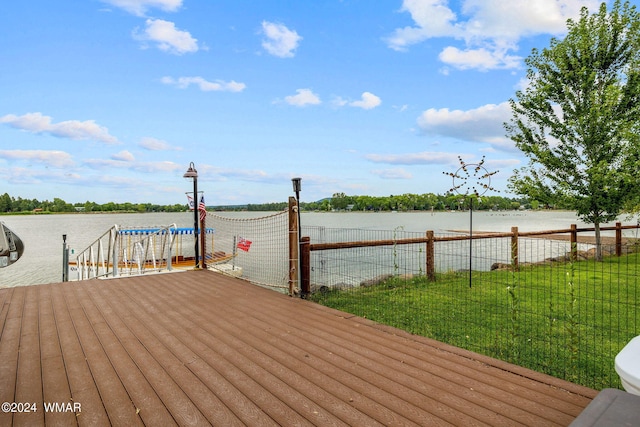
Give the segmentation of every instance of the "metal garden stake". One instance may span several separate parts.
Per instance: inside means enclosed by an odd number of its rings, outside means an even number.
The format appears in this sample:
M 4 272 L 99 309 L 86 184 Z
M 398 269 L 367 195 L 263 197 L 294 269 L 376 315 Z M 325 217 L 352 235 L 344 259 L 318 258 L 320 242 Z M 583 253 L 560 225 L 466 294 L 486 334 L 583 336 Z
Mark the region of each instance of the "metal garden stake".
M 496 191 L 491 185 L 491 177 L 499 171 L 488 172 L 483 165 L 485 161 L 484 155 L 482 159 L 479 163 L 466 164 L 461 157 L 458 157 L 461 166 L 457 169 L 455 173 L 443 172 L 444 174 L 452 177 L 453 181 L 453 185 L 449 192 L 450 193 L 454 192 L 465 197 L 469 197 L 470 203 L 469 258 L 469 286 L 471 289 L 472 283 L 472 270 L 473 234 L 472 229 L 473 225 L 473 204 L 474 196 L 478 199 L 489 190 Z

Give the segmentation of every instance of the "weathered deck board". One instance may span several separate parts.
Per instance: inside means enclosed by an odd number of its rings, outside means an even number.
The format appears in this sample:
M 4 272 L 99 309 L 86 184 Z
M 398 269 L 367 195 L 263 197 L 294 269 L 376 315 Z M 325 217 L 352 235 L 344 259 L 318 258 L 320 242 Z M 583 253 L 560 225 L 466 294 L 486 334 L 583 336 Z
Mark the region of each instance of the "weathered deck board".
M 71 394 L 75 402 L 79 402 L 84 406 L 84 411 L 78 419 L 79 425 L 98 426 L 109 426 L 109 418 L 90 369 L 89 363 L 83 350 L 77 329 L 71 317 L 71 313 L 64 296 L 63 292 L 50 292 L 55 322 L 55 327 L 59 332 L 60 345 L 65 365 Z
M 1 291 L 8 295 L 4 304 L 5 319 L 0 337 L 0 381 L 2 381 L 0 388 L 0 402 L 16 402 L 16 381 L 18 369 L 18 361 L 23 310 L 26 288 L 17 288 Z M 2 411 L 0 414 L 0 425 L 11 425 L 13 418 L 12 413 Z
M 0 401 L 36 402 L 39 412 L 18 414 L 0 413 L 0 425 L 228 425 L 424 425 L 567 426 L 596 395 L 595 391 L 496 360 L 305 301 L 293 298 L 206 270 L 179 273 L 0 289 Z M 80 403 L 82 412 L 44 412 L 43 402 Z

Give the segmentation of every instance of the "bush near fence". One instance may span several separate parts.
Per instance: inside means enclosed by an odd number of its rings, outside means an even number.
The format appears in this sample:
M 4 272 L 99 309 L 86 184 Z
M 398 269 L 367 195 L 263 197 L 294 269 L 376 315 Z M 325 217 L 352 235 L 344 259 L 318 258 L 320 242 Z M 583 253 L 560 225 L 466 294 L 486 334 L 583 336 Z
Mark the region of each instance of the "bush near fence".
M 310 234 L 309 281 L 315 292 L 311 298 L 320 303 L 405 330 L 488 355 L 596 389 L 622 386 L 614 369 L 614 357 L 640 330 L 639 284 L 640 260 L 634 241 L 621 235 L 636 226 L 613 228 L 617 236 L 605 239 L 612 244 L 604 245 L 605 259 L 601 263 L 592 259 L 593 247 L 577 235 L 590 230 L 573 228 L 532 233 L 532 236 L 563 233 L 570 236 L 565 240 L 521 236 L 525 233 L 502 233 L 497 236 L 474 236 L 471 249 L 471 275 L 469 268 L 469 239 L 465 236 L 407 233 L 399 229 L 391 231 L 348 230 L 305 227 L 305 234 Z

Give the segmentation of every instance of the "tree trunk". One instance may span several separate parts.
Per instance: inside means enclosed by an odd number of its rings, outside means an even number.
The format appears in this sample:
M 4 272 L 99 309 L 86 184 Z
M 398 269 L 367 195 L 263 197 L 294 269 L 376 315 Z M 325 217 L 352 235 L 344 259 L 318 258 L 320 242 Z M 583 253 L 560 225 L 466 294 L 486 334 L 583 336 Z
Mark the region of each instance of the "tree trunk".
M 595 221 L 594 226 L 595 231 L 596 251 L 596 259 L 597 261 L 601 261 L 603 260 L 602 249 L 601 234 L 600 227 L 600 223 Z

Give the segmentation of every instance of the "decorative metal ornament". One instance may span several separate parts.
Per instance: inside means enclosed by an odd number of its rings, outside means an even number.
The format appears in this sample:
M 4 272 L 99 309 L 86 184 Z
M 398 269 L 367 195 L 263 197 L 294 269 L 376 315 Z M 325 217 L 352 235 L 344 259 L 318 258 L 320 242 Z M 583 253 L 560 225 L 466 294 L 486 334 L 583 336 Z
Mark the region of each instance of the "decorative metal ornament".
M 453 185 L 448 193 L 456 193 L 465 197 L 469 197 L 470 227 L 469 232 L 469 286 L 471 289 L 472 283 L 472 269 L 473 233 L 472 229 L 473 219 L 473 203 L 474 197 L 470 197 L 472 195 L 479 200 L 481 196 L 490 190 L 497 191 L 491 185 L 491 176 L 495 175 L 498 171 L 489 172 L 484 166 L 485 157 L 478 163 L 466 164 L 459 155 L 458 158 L 461 165 L 455 173 L 443 172 L 444 174 L 452 177 Z
M 496 191 L 491 185 L 491 176 L 495 175 L 498 171 L 488 172 L 483 165 L 485 161 L 484 155 L 482 159 L 479 163 L 466 164 L 459 156 L 458 158 L 461 165 L 455 173 L 444 172 L 444 174 L 451 176 L 453 180 L 453 186 L 448 192 L 455 192 L 466 197 L 472 194 L 479 198 L 489 190 Z

